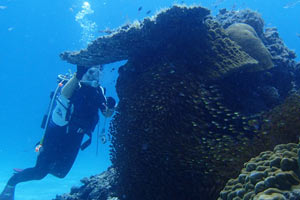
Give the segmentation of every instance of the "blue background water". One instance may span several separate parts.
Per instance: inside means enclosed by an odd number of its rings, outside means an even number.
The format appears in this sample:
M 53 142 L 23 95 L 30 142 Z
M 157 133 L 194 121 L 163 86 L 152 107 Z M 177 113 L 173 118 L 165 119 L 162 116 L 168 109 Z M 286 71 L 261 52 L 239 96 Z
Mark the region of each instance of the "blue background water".
M 50 91 L 56 87 L 56 76 L 60 73 L 66 73 L 69 69 L 76 71 L 74 66 L 60 60 L 59 53 L 68 50 L 78 50 L 87 46 L 88 38 L 82 33 L 89 33 L 95 38 L 101 35 L 99 31 L 107 28 L 115 28 L 126 23 L 152 15 L 161 8 L 165 8 L 183 1 L 163 0 L 88 0 L 94 13 L 86 16 L 87 22 L 96 23 L 97 28 L 89 32 L 88 27 L 82 28 L 75 18 L 76 14 L 83 10 L 82 6 L 84 1 L 78 0 L 51 1 L 47 0 L 28 0 L 24 1 L 10 0 L 0 0 L 0 11 L 0 90 L 1 94 L 0 105 L 0 191 L 12 174 L 12 168 L 26 168 L 34 165 L 36 157 L 33 146 L 42 138 L 43 131 L 40 127 L 42 118 L 48 106 Z M 67 193 L 72 185 L 78 185 L 81 178 L 102 172 L 110 165 L 108 144 L 100 144 L 98 156 L 96 153 L 96 139 L 86 151 L 80 153 L 71 171 L 66 178 L 60 179 L 50 176 L 40 181 L 35 181 L 19 184 L 16 191 L 16 200 L 37 200 L 54 198 L 56 194 Z M 267 27 L 274 26 L 278 27 L 279 32 L 288 47 L 299 53 L 300 39 L 297 35 L 300 31 L 300 22 L 299 17 L 300 3 L 288 8 L 283 7 L 289 3 L 297 1 L 267 0 L 244 0 L 234 1 L 225 0 L 200 1 L 203 6 L 213 9 L 213 15 L 221 8 L 234 9 L 250 8 L 261 12 Z M 107 89 L 108 95 L 116 96 L 114 85 L 117 77 L 117 70 L 110 70 L 119 67 L 123 62 L 106 65 L 102 83 Z M 185 0 L 186 5 L 199 4 L 199 1 Z M 146 14 L 147 10 L 151 10 L 150 15 Z M 143 6 L 142 10 L 138 11 L 139 6 Z

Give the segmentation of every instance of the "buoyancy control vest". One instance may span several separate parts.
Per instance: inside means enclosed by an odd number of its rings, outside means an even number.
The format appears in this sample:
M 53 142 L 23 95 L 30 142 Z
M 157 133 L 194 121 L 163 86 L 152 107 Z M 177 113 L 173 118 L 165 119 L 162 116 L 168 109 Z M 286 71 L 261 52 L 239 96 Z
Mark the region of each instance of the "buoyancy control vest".
M 92 134 L 97 124 L 99 119 L 98 110 L 99 106 L 95 104 L 95 99 L 100 96 L 95 96 L 92 99 L 88 92 L 83 90 L 88 90 L 88 88 L 82 88 L 77 90 L 70 100 L 70 105 L 66 108 L 67 112 L 65 121 L 68 121 L 67 125 L 67 131 L 72 130 L 83 131 L 81 132 L 89 137 L 81 146 L 81 151 L 88 147 L 91 143 L 92 139 Z M 51 92 L 50 97 L 50 102 L 46 113 L 43 118 L 41 126 L 44 130 L 45 134 L 48 127 L 50 118 L 57 103 L 59 103 L 59 96 L 61 95 L 61 91 L 63 87 L 68 81 L 72 77 L 71 73 L 64 75 L 58 75 L 58 85 L 55 91 Z M 35 150 L 38 153 L 43 144 L 44 136 L 37 144 Z M 106 100 L 102 92 L 100 97 L 100 101 L 104 101 L 103 104 Z M 97 92 L 97 94 L 102 91 L 100 87 Z M 87 105 L 80 108 L 80 105 Z M 83 93 L 87 92 L 86 94 Z

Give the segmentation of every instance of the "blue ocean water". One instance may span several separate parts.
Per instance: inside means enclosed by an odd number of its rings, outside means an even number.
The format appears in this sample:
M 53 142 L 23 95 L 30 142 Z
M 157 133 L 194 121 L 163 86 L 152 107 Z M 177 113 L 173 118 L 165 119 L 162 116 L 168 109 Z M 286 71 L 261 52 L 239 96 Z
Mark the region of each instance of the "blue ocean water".
M 42 1 L 36 0 L 19 1 L 15 0 L 0 0 L 0 20 L 1 24 L 0 31 L 1 40 L 0 51 L 0 89 L 1 93 L 0 106 L 0 191 L 13 173 L 12 168 L 26 168 L 34 165 L 36 157 L 34 146 L 42 137 L 43 131 L 40 127 L 41 121 L 49 102 L 49 94 L 56 86 L 56 78 L 59 73 L 66 73 L 70 69 L 75 72 L 76 67 L 59 59 L 59 53 L 68 50 L 79 50 L 86 47 L 88 42 L 103 34 L 102 31 L 106 29 L 112 29 L 135 20 L 141 20 L 145 17 L 153 15 L 159 10 L 170 6 L 175 3 L 191 5 L 201 5 L 212 10 L 212 14 L 216 14 L 220 8 L 235 9 L 235 10 L 249 8 L 261 13 L 265 21 L 266 27 L 277 27 L 281 37 L 289 48 L 295 50 L 298 55 L 300 51 L 300 39 L 298 35 L 300 31 L 299 15 L 300 5 L 299 1 L 265 0 L 209 0 L 198 1 L 192 0 L 177 1 L 171 0 L 94 0 L 86 1 L 78 0 L 52 1 L 46 0 Z M 71 186 L 79 184 L 81 178 L 102 172 L 110 165 L 109 154 L 109 144 L 99 144 L 98 155 L 96 155 L 96 139 L 91 146 L 79 154 L 73 168 L 66 178 L 60 179 L 50 176 L 40 181 L 33 181 L 19 184 L 16 190 L 15 200 L 29 200 L 52 199 L 57 194 L 68 192 Z M 125 61 L 106 65 L 102 83 L 107 89 L 107 95 L 117 98 L 114 85 L 117 77 L 117 70 L 110 70 L 119 66 Z M 103 118 L 99 128 L 104 127 Z

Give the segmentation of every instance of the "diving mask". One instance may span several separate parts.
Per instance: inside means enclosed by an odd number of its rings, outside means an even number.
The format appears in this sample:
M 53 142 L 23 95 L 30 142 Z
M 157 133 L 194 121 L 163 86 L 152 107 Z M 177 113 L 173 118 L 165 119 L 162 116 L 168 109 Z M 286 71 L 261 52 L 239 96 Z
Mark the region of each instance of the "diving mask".
M 85 85 L 93 87 L 97 87 L 99 86 L 100 72 L 99 68 L 95 67 L 91 67 L 91 68 L 87 70 L 87 71 L 83 76 L 80 82 L 81 83 Z

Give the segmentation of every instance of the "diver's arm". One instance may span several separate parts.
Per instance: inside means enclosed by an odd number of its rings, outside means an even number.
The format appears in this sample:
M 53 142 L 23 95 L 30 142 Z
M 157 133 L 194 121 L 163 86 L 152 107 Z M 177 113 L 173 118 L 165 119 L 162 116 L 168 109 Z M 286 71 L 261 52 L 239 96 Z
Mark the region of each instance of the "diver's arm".
M 69 99 L 72 97 L 73 93 L 78 86 L 79 82 L 79 80 L 76 76 L 76 75 L 72 77 L 65 85 L 62 89 L 61 94 L 62 95 L 66 98 Z
M 115 110 L 116 106 L 116 102 L 114 98 L 110 97 L 105 97 L 105 88 L 99 86 L 97 90 L 99 95 L 99 100 L 98 105 L 101 112 L 103 116 L 107 117 L 111 117 L 113 114 Z
M 61 94 L 68 99 L 70 99 L 72 97 L 73 93 L 78 86 L 79 83 L 83 76 L 86 72 L 89 69 L 86 67 L 77 65 L 77 71 L 74 75 L 66 84 L 62 89 L 62 90 Z

